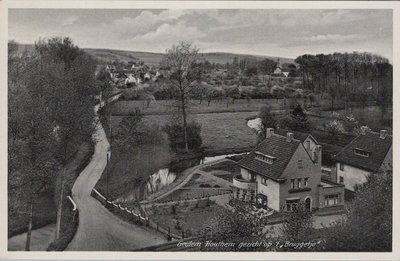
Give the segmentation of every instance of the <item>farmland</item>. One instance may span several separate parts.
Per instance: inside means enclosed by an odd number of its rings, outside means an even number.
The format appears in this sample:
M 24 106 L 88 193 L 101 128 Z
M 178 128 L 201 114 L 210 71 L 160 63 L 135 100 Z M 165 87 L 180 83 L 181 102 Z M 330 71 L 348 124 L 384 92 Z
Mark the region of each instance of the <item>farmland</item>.
M 202 125 L 201 135 L 203 142 L 203 146 L 205 150 L 221 151 L 227 149 L 235 149 L 248 148 L 256 144 L 256 136 L 253 130 L 250 129 L 247 125 L 247 119 L 251 117 L 255 117 L 257 113 L 255 112 L 226 112 L 224 113 L 207 113 L 192 115 L 193 120 L 194 119 Z M 149 125 L 156 124 L 163 127 L 169 120 L 169 115 L 148 115 L 143 118 L 144 122 Z M 118 125 L 124 116 L 112 116 L 112 125 L 116 133 L 118 130 Z
M 222 100 L 212 101 L 208 107 L 207 101 L 200 102 L 199 100 L 190 100 L 189 112 L 193 114 L 217 113 L 230 112 L 258 112 L 261 107 L 267 105 L 271 106 L 275 110 L 280 110 L 284 108 L 284 99 L 256 99 L 248 101 L 244 99 L 238 99 L 232 104 L 228 104 L 227 100 Z M 174 108 L 172 107 L 173 101 L 169 100 L 164 100 L 152 101 L 149 107 L 146 106 L 146 101 L 137 100 L 125 101 L 123 100 L 113 105 L 113 115 L 128 115 L 135 111 L 136 108 L 140 109 L 142 113 L 146 115 L 151 114 L 169 114 Z

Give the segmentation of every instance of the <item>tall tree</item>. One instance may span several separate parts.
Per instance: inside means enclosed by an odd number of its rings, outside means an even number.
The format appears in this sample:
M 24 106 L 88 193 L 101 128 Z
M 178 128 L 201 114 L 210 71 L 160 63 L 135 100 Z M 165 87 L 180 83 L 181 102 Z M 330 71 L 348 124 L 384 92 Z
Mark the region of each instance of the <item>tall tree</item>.
M 184 136 L 185 146 L 185 151 L 189 151 L 187 130 L 188 120 L 188 110 L 190 94 L 193 87 L 193 82 L 201 77 L 201 72 L 199 49 L 193 46 L 189 43 L 182 42 L 178 45 L 173 45 L 171 49 L 168 49 L 163 58 L 163 64 L 169 71 L 169 75 L 168 79 L 177 92 L 176 99 L 177 104 L 176 107 L 181 114 L 181 122 Z

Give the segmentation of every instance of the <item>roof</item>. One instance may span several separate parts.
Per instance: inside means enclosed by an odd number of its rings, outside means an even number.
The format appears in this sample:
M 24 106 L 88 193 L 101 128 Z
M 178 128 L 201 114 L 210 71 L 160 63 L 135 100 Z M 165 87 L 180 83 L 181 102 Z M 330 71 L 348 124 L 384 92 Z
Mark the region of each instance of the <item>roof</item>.
M 302 143 L 310 136 L 318 145 L 318 142 L 310 135 L 312 134 L 302 132 L 294 131 L 283 129 L 278 129 L 274 130 L 275 133 L 282 136 L 286 136 L 288 132 L 289 133 L 293 133 L 294 135 L 294 139 L 300 140 Z
M 277 134 L 273 134 L 271 137 L 267 138 L 259 144 L 247 155 L 241 159 L 238 163 L 238 165 L 244 168 L 257 173 L 266 177 L 276 180 L 278 180 L 287 166 L 296 150 L 299 146 L 301 144 L 299 140 L 294 139 L 290 142 L 287 142 L 286 137 Z M 259 152 L 265 155 L 276 158 L 272 164 L 263 161 L 255 158 L 256 152 Z
M 380 168 L 388 152 L 392 145 L 392 136 L 388 135 L 382 140 L 379 133 L 372 132 L 368 132 L 364 135 L 361 134 L 354 139 L 333 158 L 338 162 L 344 163 L 352 166 L 370 171 L 378 171 Z M 354 154 L 355 149 L 360 149 L 371 153 L 369 157 Z

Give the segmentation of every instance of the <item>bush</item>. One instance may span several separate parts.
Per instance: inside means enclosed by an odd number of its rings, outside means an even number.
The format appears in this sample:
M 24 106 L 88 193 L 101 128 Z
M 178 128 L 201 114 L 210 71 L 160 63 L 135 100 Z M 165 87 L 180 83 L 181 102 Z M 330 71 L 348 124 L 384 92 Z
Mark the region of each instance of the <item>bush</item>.
M 176 151 L 180 150 L 185 148 L 185 144 L 183 126 L 180 124 L 168 124 L 164 126 L 164 131 L 168 134 L 168 139 L 172 148 Z M 201 132 L 201 125 L 194 121 L 187 123 L 187 130 L 186 128 L 188 143 L 188 148 L 191 150 L 199 149 L 202 143 Z

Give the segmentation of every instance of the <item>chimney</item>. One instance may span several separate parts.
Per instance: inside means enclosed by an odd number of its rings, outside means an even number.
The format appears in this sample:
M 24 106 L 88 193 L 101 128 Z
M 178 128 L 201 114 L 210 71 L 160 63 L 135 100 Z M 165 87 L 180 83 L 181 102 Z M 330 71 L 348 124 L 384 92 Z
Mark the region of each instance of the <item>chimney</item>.
M 289 132 L 288 132 L 286 136 L 287 140 L 286 138 L 287 142 L 291 142 L 293 139 L 294 134 Z
M 274 128 L 267 128 L 266 133 L 266 138 L 270 138 L 274 133 Z
M 388 133 L 387 130 L 380 130 L 380 137 L 381 139 L 385 139 L 386 138 Z
M 321 145 L 317 145 L 314 150 L 313 155 L 313 159 L 315 163 L 319 163 L 320 160 L 322 155 L 322 147 Z
M 360 130 L 361 128 L 361 135 L 365 135 L 367 131 L 368 127 L 366 126 L 361 126 Z

